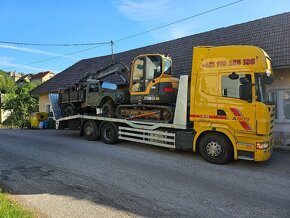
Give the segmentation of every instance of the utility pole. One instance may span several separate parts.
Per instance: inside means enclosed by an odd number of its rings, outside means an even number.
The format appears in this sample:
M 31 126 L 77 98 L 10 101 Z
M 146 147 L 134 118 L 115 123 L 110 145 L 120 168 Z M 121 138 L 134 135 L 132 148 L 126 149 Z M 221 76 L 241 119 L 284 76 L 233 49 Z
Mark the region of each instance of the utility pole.
M 111 39 L 110 43 L 111 47 L 112 60 L 113 64 L 115 62 L 114 57 L 114 43 Z

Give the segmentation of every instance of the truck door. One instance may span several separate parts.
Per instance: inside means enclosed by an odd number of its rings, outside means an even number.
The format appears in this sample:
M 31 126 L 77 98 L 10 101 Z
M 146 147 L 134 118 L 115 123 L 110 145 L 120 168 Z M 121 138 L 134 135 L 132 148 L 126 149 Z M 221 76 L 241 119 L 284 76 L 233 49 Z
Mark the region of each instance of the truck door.
M 99 84 L 99 82 L 92 82 L 87 84 L 86 102 L 86 106 L 95 107 L 97 107 L 99 104 L 99 87 L 100 89 Z
M 131 89 L 131 93 L 138 92 L 144 92 L 145 86 L 144 81 L 145 83 L 145 57 L 138 57 L 134 62 L 132 74 Z
M 196 94 L 192 93 L 190 95 L 195 96 L 194 103 L 195 104 L 190 107 L 194 108 L 191 115 L 192 118 L 195 118 L 195 122 L 204 122 L 206 118 L 208 123 L 209 118 L 211 120 L 215 118 L 217 109 L 217 94 L 218 86 L 217 75 L 200 74 L 197 78 L 195 89 Z
M 230 129 L 234 130 L 236 136 L 240 134 L 246 134 L 255 132 L 255 127 L 256 123 L 255 118 L 256 112 L 255 103 L 253 103 L 253 87 L 252 83 L 253 79 L 251 74 L 243 73 L 225 73 L 219 75 L 220 88 L 220 92 L 218 94 L 218 108 L 217 115 L 224 117 L 223 121 L 227 123 L 227 125 Z

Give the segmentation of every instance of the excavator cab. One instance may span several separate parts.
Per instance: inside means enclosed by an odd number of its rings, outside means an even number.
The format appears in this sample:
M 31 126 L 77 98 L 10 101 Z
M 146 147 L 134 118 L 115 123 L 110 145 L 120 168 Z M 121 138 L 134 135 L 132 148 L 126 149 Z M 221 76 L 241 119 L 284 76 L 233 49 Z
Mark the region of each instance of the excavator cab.
M 130 91 L 130 99 L 131 103 L 135 103 L 142 104 L 140 103 L 151 104 L 168 104 L 175 103 L 176 101 L 177 92 L 179 80 L 177 78 L 173 78 L 171 74 L 172 65 L 172 61 L 170 57 L 164 55 L 158 54 L 149 54 L 147 55 L 141 55 L 135 58 L 132 64 L 131 70 Z

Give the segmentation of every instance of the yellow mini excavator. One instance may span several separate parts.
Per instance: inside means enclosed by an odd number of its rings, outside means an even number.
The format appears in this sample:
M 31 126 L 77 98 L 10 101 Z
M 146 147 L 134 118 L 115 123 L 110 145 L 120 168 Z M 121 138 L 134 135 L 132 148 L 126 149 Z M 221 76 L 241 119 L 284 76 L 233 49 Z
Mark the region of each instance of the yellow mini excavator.
M 160 54 L 148 54 L 137 56 L 132 62 L 130 78 L 130 85 L 129 89 L 130 93 L 130 104 L 124 105 L 120 105 L 117 109 L 117 115 L 121 118 L 141 120 L 155 120 L 168 122 L 173 118 L 174 110 L 174 105 L 176 101 L 179 79 L 172 77 L 172 61 L 170 57 Z

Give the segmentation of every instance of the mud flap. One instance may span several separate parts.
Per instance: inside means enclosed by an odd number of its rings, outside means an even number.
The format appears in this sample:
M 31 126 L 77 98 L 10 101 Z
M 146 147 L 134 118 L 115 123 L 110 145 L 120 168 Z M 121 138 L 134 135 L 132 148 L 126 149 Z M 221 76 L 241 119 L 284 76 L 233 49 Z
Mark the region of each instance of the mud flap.
M 178 131 L 176 132 L 175 143 L 175 147 L 177 150 L 192 151 L 193 151 L 193 140 L 196 133 L 195 131 Z

